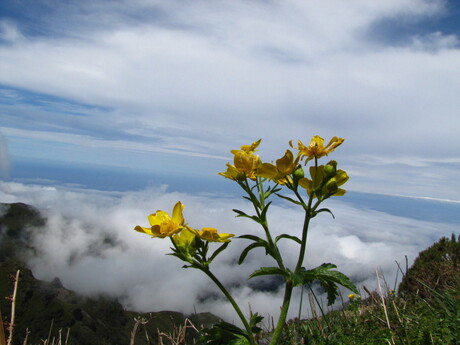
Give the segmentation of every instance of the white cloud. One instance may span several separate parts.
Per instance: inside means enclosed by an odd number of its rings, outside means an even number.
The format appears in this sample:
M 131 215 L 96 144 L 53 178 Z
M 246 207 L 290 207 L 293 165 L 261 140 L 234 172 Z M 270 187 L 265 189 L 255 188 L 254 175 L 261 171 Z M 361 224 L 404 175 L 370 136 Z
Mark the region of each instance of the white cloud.
M 57 275 L 66 287 L 87 294 L 104 292 L 119 296 L 126 307 L 140 311 L 175 310 L 191 313 L 195 309 L 199 311 L 209 311 L 236 322 L 236 317 L 230 306 L 220 298 L 220 293 L 200 271 L 181 269 L 182 263 L 174 257 L 165 255 L 169 250 L 168 240 L 153 239 L 132 230 L 135 225 L 147 225 L 147 214 L 160 209 L 170 212 L 176 201 L 180 200 L 186 205 L 184 214 L 188 223 L 197 228 L 208 226 L 239 235 L 249 233 L 262 235 L 262 230 L 254 223 L 246 219 L 235 218 L 231 208 L 238 208 L 250 211 L 249 205 L 240 199 L 211 197 L 168 192 L 160 188 L 137 192 L 115 193 L 29 186 L 13 183 L 0 183 L 0 200 L 7 202 L 25 201 L 39 208 L 49 218 L 46 229 L 34 231 L 33 245 L 40 249 L 40 256 L 29 261 L 37 278 L 51 280 Z M 329 215 L 321 214 L 313 220 L 305 264 L 309 268 L 328 262 L 336 263 L 339 269 L 370 289 L 375 288 L 375 269 L 382 270 L 391 289 L 394 283 L 397 267 L 394 261 L 404 262 L 405 254 L 411 263 L 418 252 L 442 236 L 447 236 L 456 231 L 456 226 L 439 223 L 430 223 L 350 206 L 339 201 L 331 201 L 329 205 L 336 217 L 335 221 Z M 225 284 L 237 285 L 231 291 L 244 309 L 250 304 L 253 311 L 258 311 L 263 315 L 276 316 L 282 300 L 282 291 L 267 293 L 255 291 L 248 284 L 247 276 L 260 266 L 273 265 L 260 249 L 250 253 L 244 265 L 238 266 L 233 263 L 247 242 L 235 239 L 215 264 L 213 270 Z M 269 220 L 275 235 L 285 232 L 298 235 L 304 218 L 301 212 L 282 203 L 272 206 Z M 298 244 L 286 240 L 279 243 L 287 264 L 292 267 L 295 263 Z M 291 316 L 296 316 L 299 299 L 297 290 L 291 309 Z

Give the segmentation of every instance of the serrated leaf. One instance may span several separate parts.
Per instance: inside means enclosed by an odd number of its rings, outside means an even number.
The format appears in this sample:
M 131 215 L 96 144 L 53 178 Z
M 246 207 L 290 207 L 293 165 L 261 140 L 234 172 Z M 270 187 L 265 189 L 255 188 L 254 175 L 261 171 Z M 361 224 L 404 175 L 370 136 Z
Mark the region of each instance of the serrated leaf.
M 264 318 L 264 317 L 260 315 L 256 312 L 257 313 L 252 314 L 249 321 L 249 325 L 253 333 L 258 333 L 263 330 L 261 328 L 257 326 Z
M 301 240 L 297 237 L 292 235 L 284 234 L 278 236 L 275 238 L 275 242 L 276 244 L 279 240 L 284 238 L 292 240 L 298 243 L 299 244 L 301 244 Z
M 201 336 L 197 339 L 197 344 L 218 345 L 236 345 L 249 344 L 246 333 L 238 327 L 225 321 L 221 321 L 221 322 L 214 325 L 210 328 L 205 328 L 201 330 Z
M 325 263 L 310 270 L 302 270 L 296 277 L 292 277 L 296 284 L 300 275 L 301 279 L 300 280 L 302 284 L 309 284 L 316 280 L 319 281 L 320 285 L 324 288 L 327 293 L 328 305 L 330 305 L 334 303 L 338 294 L 338 285 L 342 286 L 354 292 L 355 293 L 359 293 L 356 287 L 346 275 L 338 271 L 333 269 L 338 267 L 336 265 L 329 263 Z

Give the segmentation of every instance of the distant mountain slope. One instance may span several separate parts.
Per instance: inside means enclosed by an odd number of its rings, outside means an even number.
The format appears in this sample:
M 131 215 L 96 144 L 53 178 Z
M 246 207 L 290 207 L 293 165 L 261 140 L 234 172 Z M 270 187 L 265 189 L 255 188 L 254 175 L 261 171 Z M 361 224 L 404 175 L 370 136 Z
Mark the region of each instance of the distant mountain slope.
M 69 328 L 69 344 L 82 345 L 129 344 L 131 332 L 135 323 L 135 318 L 143 318 L 149 321 L 145 326 L 151 344 L 158 344 L 158 331 L 169 333 L 176 327 L 184 324 L 186 317 L 182 313 L 166 311 L 143 314 L 124 310 L 116 299 L 105 296 L 91 298 L 83 297 L 63 287 L 58 278 L 51 282 L 38 281 L 27 267 L 23 257 L 34 253 L 34 249 L 29 242 L 31 232 L 46 225 L 46 219 L 33 207 L 20 203 L 14 204 L 0 204 L 0 308 L 4 321 L 8 321 L 12 304 L 5 297 L 10 296 L 13 290 L 13 284 L 11 279 L 19 268 L 20 276 L 16 307 L 16 315 L 14 345 L 22 345 L 28 328 L 29 332 L 28 344 L 41 344 L 43 339 L 47 339 L 51 329 L 52 336 L 57 337 L 60 330 L 64 340 Z M 203 324 L 207 327 L 220 320 L 209 312 L 188 316 L 193 324 L 198 327 Z M 140 345 L 147 344 L 144 328 L 139 326 L 135 344 Z M 195 332 L 190 330 L 188 338 L 192 338 Z

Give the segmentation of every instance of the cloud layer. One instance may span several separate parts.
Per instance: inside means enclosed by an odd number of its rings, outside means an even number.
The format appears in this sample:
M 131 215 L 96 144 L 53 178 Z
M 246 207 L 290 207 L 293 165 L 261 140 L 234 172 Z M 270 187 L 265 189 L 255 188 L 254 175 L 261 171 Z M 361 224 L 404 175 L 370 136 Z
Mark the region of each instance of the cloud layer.
M 4 202 L 25 201 L 36 206 L 49 218 L 46 229 L 34 231 L 33 244 L 39 251 L 40 255 L 29 260 L 34 273 L 40 279 L 52 280 L 57 275 L 66 287 L 85 294 L 108 293 L 119 297 L 126 308 L 141 311 L 175 310 L 187 313 L 209 311 L 233 321 L 238 321 L 229 304 L 222 299 L 220 293 L 200 271 L 181 268 L 182 263 L 168 254 L 170 245 L 167 240 L 153 239 L 132 230 L 135 225 L 147 225 L 147 215 L 159 209 L 169 212 L 179 199 L 186 205 L 184 213 L 187 222 L 197 228 L 209 226 L 238 235 L 248 233 L 262 235 L 260 228 L 251 221 L 234 217 L 233 208 L 251 211 L 241 199 L 204 196 L 172 192 L 160 188 L 134 192 L 117 193 L 63 189 L 1 182 L 0 187 L 0 199 Z M 426 222 L 365 209 L 338 201 L 331 201 L 329 205 L 337 219 L 323 214 L 314 219 L 310 233 L 305 266 L 311 268 L 326 262 L 334 263 L 360 286 L 365 285 L 370 289 L 376 288 L 375 271 L 381 269 L 390 288 L 394 287 L 397 269 L 395 260 L 403 264 L 406 254 L 411 263 L 418 253 L 442 236 L 448 236 L 459 229 L 453 224 Z M 252 251 L 243 266 L 234 264 L 245 244 L 243 239 L 235 239 L 212 269 L 230 289 L 243 308 L 248 306 L 266 316 L 277 316 L 282 299 L 282 291 L 262 292 L 254 288 L 260 281 L 248 281 L 247 276 L 258 267 L 272 264 L 262 251 Z M 282 202 L 277 202 L 271 208 L 269 221 L 275 235 L 282 233 L 298 234 L 302 226 L 303 214 Z M 299 245 L 285 240 L 281 248 L 288 266 L 294 266 Z M 291 317 L 297 315 L 300 291 L 296 291 L 291 310 Z

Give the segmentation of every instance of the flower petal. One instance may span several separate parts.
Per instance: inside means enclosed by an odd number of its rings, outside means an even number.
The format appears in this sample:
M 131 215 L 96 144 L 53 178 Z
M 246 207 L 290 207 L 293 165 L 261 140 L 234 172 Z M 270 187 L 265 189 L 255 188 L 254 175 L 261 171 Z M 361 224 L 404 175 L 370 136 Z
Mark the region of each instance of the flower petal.
M 276 166 L 279 171 L 284 175 L 291 174 L 295 167 L 293 163 L 294 163 L 294 158 L 292 153 L 290 150 L 286 150 L 286 152 L 284 156 L 276 161 Z
M 178 224 L 182 225 L 184 222 L 183 213 L 182 213 L 184 206 L 179 200 L 175 205 L 173 209 L 172 216 L 172 220 Z
M 149 234 L 147 235 L 153 236 L 153 234 L 150 228 L 146 228 L 139 226 L 137 226 L 133 229 L 139 232 Z

